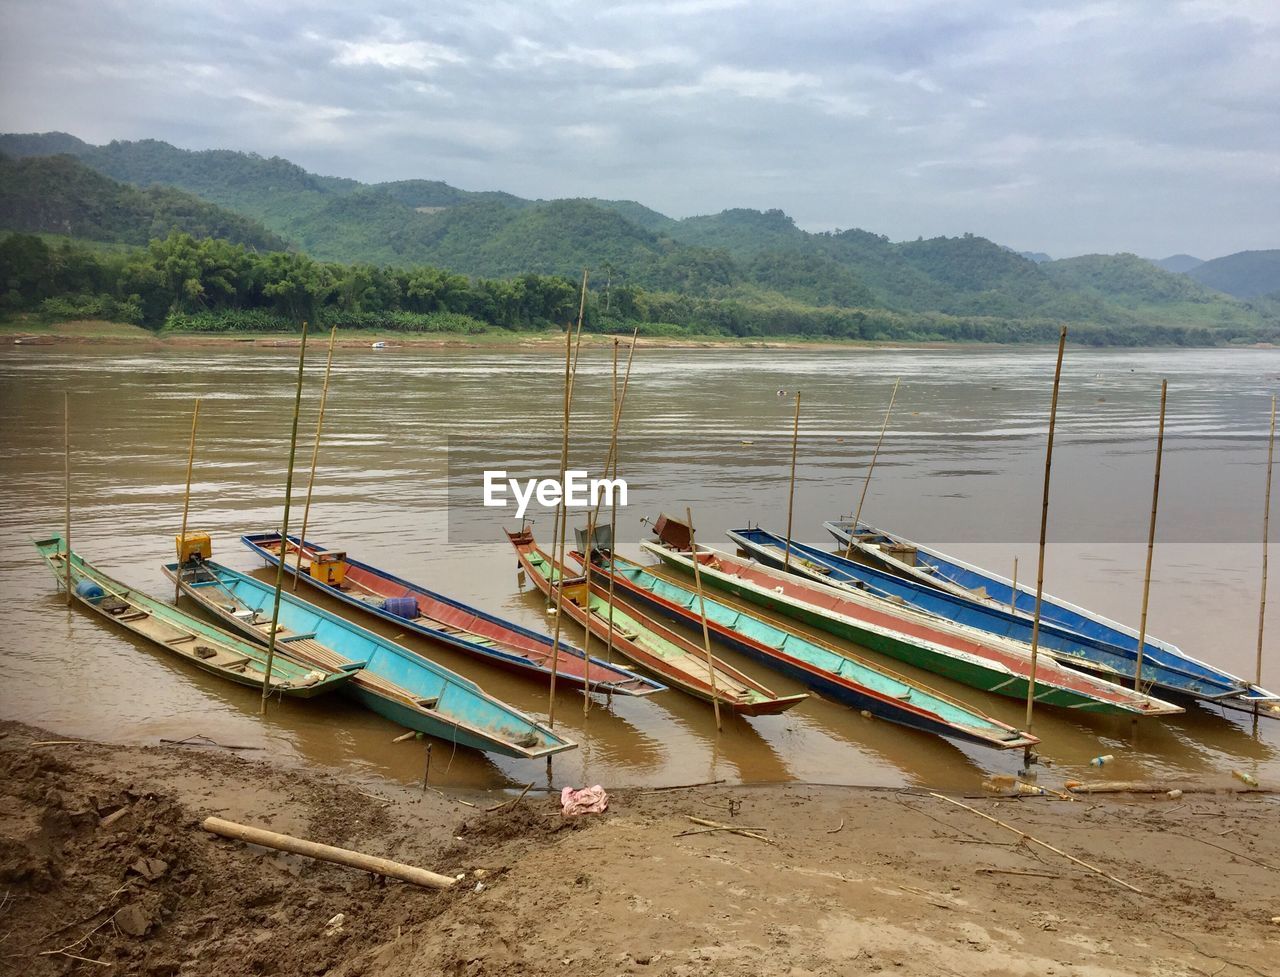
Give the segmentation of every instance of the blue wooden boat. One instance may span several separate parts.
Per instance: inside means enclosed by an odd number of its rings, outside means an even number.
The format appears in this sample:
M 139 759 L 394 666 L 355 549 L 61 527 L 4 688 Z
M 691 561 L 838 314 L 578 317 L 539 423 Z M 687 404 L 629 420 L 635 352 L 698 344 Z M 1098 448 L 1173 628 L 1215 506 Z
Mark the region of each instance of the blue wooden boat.
M 700 628 L 704 607 L 710 636 L 801 682 L 830 699 L 900 725 L 998 749 L 1020 749 L 1036 745 L 1038 739 L 986 715 L 968 705 L 821 640 L 781 628 L 722 598 L 702 597 L 702 602 L 694 591 L 613 554 L 593 553 L 593 572 L 613 581 L 615 597 L 654 609 L 669 618 L 693 629 Z
M 861 523 L 852 541 L 852 550 L 876 566 L 947 593 L 1028 617 L 1034 614 L 1036 589 L 1019 584 L 1015 595 L 1012 581 L 901 537 Z M 1144 678 L 1149 663 L 1187 671 L 1236 689 L 1234 694 L 1214 700 L 1225 704 L 1250 706 L 1280 701 L 1280 697 L 1241 678 L 1188 655 L 1171 643 L 1147 634 L 1143 649 Z M 1131 652 L 1136 659 L 1138 634 L 1136 630 L 1046 593 L 1042 599 L 1041 618 L 1043 627 L 1046 622 Z M 851 519 L 824 522 L 824 527 L 844 549 L 850 546 Z
M 1044 655 L 1032 670 L 1029 650 L 1020 643 L 999 639 L 890 602 L 838 589 L 700 545 L 696 553 L 704 588 L 710 586 L 858 644 L 977 688 L 1024 700 L 1033 681 L 1036 702 L 1080 711 L 1151 716 L 1181 713 L 1183 708 L 1062 664 Z M 664 515 L 654 527 L 660 542 L 641 541 L 641 546 L 675 569 L 692 574 L 694 566 L 688 527 Z
M 1003 608 L 943 591 L 792 540 L 789 571 L 834 587 L 897 603 L 990 634 L 1027 644 L 1031 642 L 1033 621 Z M 1064 663 L 1100 673 L 1114 680 L 1133 679 L 1136 668 L 1136 648 L 1122 648 L 1042 620 L 1038 639 L 1041 651 Z M 1164 664 L 1148 654 L 1143 654 L 1142 679 L 1157 688 L 1212 702 L 1240 694 L 1241 686 L 1206 669 Z M 786 562 L 787 538 L 758 527 L 728 531 L 727 536 L 755 559 L 781 570 Z
M 557 682 L 568 688 L 584 688 L 608 694 L 642 696 L 666 689 L 662 684 L 591 656 L 562 639 L 557 650 L 553 638 L 407 581 L 314 541 L 302 543 L 302 569 L 300 579 L 314 588 L 359 609 L 447 647 L 548 682 L 556 659 Z M 241 536 L 242 543 L 272 566 L 279 563 L 280 535 L 277 531 Z M 294 575 L 300 540 L 290 535 L 286 548 L 286 572 Z
M 337 667 L 354 660 L 365 663 L 348 690 L 367 707 L 395 723 L 458 745 L 520 758 L 538 758 L 573 748 L 577 745 L 486 693 L 475 683 L 383 637 L 285 592 L 281 596 L 276 645 L 296 659 Z M 238 630 L 261 642 L 269 641 L 274 587 L 212 561 L 195 560 L 164 565 L 164 572 L 197 604 Z
M 110 577 L 74 552 L 70 552 L 72 594 L 79 604 L 156 647 L 208 673 L 240 685 L 261 688 L 266 675 L 266 650 L 256 643 L 246 641 Z M 306 700 L 334 691 L 349 683 L 364 663 L 352 662 L 336 667 L 323 667 L 298 661 L 285 652 L 275 657 L 270 680 L 271 693 Z M 61 585 L 65 585 L 67 549 L 61 534 L 35 541 L 36 548 Z

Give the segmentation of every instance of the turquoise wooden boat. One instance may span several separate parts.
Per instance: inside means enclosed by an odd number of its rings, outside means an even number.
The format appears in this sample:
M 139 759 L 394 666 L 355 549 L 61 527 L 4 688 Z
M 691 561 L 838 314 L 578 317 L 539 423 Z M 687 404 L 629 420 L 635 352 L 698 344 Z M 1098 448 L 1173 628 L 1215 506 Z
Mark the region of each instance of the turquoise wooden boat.
M 1033 620 L 1004 608 L 958 596 L 793 540 L 789 547 L 785 537 L 757 527 L 729 531 L 726 535 L 753 558 L 778 570 L 788 566 L 790 572 L 848 592 L 895 602 L 981 632 L 1027 644 L 1032 640 Z M 1136 672 L 1136 648 L 1123 648 L 1042 620 L 1038 638 L 1040 651 L 1065 664 L 1102 674 L 1116 682 L 1133 682 Z M 1235 696 L 1242 690 L 1239 685 L 1197 669 L 1171 665 L 1144 654 L 1141 674 L 1145 686 L 1212 702 Z
M 612 579 L 616 596 L 625 601 L 638 602 L 690 628 L 700 628 L 703 609 L 712 637 L 798 680 L 828 698 L 885 720 L 920 730 L 999 749 L 1023 749 L 1040 741 L 937 691 L 914 682 L 826 642 L 780 628 L 723 599 L 700 598 L 694 591 L 654 574 L 642 566 L 612 554 L 595 553 L 592 570 L 606 580 Z
M 261 688 L 265 675 L 266 651 L 260 645 L 246 641 L 149 596 L 113 578 L 71 552 L 72 594 L 79 604 L 155 646 L 201 670 L 237 684 Z M 345 686 L 363 666 L 363 662 L 352 662 L 333 668 L 299 661 L 286 653 L 277 656 L 273 664 L 270 687 L 272 694 L 302 699 L 314 698 Z M 34 541 L 40 554 L 61 585 L 66 580 L 67 549 L 63 537 L 57 535 Z
M 286 592 L 281 594 L 277 646 L 296 659 L 338 667 L 353 660 L 365 663 L 350 686 L 350 692 L 371 710 L 400 725 L 458 745 L 519 758 L 538 758 L 573 748 L 577 745 L 483 691 L 476 683 L 393 642 Z M 274 587 L 212 561 L 165 564 L 164 571 L 197 604 L 238 630 L 261 642 L 269 641 Z
M 935 589 L 1029 617 L 1035 613 L 1036 589 L 1019 583 L 1015 592 L 1010 580 L 902 537 L 861 523 L 852 538 L 852 550 L 872 564 Z M 1182 671 L 1233 692 L 1229 695 L 1215 697 L 1222 705 L 1249 706 L 1280 702 L 1280 696 L 1189 655 L 1168 641 L 1147 634 L 1143 646 L 1143 675 L 1147 675 L 1148 663 Z M 1046 593 L 1042 598 L 1041 620 L 1126 650 L 1136 660 L 1139 633 L 1135 629 Z M 844 549 L 850 549 L 851 519 L 824 522 L 824 527 Z

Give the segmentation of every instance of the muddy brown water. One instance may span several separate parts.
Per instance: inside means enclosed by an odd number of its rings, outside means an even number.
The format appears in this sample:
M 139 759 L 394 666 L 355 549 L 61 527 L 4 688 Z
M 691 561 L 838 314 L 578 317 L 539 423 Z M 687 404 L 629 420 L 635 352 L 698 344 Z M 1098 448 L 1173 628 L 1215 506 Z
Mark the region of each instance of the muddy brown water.
M 107 571 L 157 595 L 169 590 L 160 571 L 178 527 L 192 399 L 203 398 L 190 522 L 213 534 L 216 560 L 271 576 L 239 542 L 240 533 L 278 527 L 281 509 L 296 350 L 245 348 L 14 347 L 0 351 L 1 460 L 6 498 L 0 517 L 0 713 L 74 735 L 136 744 L 197 735 L 405 783 L 422 777 L 422 743 L 391 744 L 400 729 L 340 698 L 272 705 L 260 717 L 257 693 L 202 675 L 64 603 L 30 541 L 62 527 L 62 396 L 71 391 L 75 549 Z M 723 531 L 750 522 L 785 530 L 793 393 L 803 392 L 794 534 L 825 545 L 821 522 L 853 508 L 895 376 L 903 383 L 863 517 L 983 565 L 1033 581 L 1052 350 L 863 350 L 641 349 L 636 358 L 623 425 L 622 474 L 630 479 L 629 504 L 620 512 L 620 551 L 637 558 L 644 518 L 693 506 L 702 543 L 723 545 Z M 1193 654 L 1252 677 L 1257 630 L 1266 421 L 1280 350 L 1070 351 L 1064 375 L 1046 590 L 1132 624 L 1138 618 L 1160 377 L 1170 379 L 1169 417 L 1149 629 Z M 404 348 L 337 351 L 309 537 L 400 575 L 538 629 L 549 625 L 541 597 L 519 582 L 500 527 L 516 525 L 512 511 L 481 506 L 481 472 L 488 467 L 526 478 L 551 474 L 559 448 L 561 361 L 554 351 Z M 585 720 L 579 694 L 559 693 L 556 726 L 582 747 L 554 760 L 554 784 L 662 785 L 718 779 L 975 787 L 987 772 L 1015 772 L 1020 758 L 909 731 L 814 697 L 784 716 L 728 721 L 717 735 L 709 705 L 677 693 L 595 703 Z M 1276 780 L 1280 724 L 1191 704 L 1185 715 L 1142 723 L 1038 709 L 1033 727 L 1055 769 L 1043 778 L 1092 774 L 1089 758 L 1113 753 L 1105 777 L 1228 782 L 1233 769 Z M 610 366 L 607 350 L 584 351 L 575 403 L 575 458 L 594 476 L 608 429 Z M 478 787 L 546 780 L 545 766 L 435 745 L 431 780 Z M 542 719 L 548 715 L 545 687 L 408 636 L 403 643 L 477 680 L 488 691 Z M 295 499 L 304 494 L 324 355 L 319 343 L 310 356 Z M 887 662 L 1014 725 L 1022 725 L 1023 705 Z M 804 690 L 789 678 L 717 649 L 781 694 Z M 1268 640 L 1264 681 L 1280 686 L 1280 643 Z M 547 544 L 553 519 L 535 505 L 535 533 Z M 370 617 L 356 620 L 387 635 L 400 632 Z

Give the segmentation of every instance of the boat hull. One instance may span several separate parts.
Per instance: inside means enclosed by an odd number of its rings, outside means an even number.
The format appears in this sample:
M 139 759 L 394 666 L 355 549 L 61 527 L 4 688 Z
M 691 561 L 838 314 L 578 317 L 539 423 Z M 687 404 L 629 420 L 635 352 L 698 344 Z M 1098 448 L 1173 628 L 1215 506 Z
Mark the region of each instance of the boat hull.
M 278 646 L 287 646 L 289 653 L 304 661 L 348 663 L 362 660 L 364 667 L 353 679 L 349 692 L 374 711 L 404 726 L 457 745 L 529 760 L 549 755 L 577 746 L 484 691 L 475 683 L 383 637 L 285 592 L 281 594 Z M 237 629 L 260 640 L 269 633 L 271 616 L 261 613 L 272 606 L 274 589 L 254 578 L 210 561 L 197 564 L 168 564 L 162 569 L 194 602 Z
M 913 609 L 994 637 L 1029 646 L 1033 628 L 1031 620 L 979 601 L 965 598 L 794 541 L 790 542 L 790 560 L 786 559 L 787 539 L 759 528 L 728 531 L 727 536 L 751 557 L 775 569 L 783 569 L 861 600 L 899 600 Z M 1115 682 L 1133 682 L 1136 671 L 1136 649 L 1129 650 L 1041 621 L 1038 639 L 1039 651 L 1066 665 L 1101 674 Z M 1145 686 L 1206 701 L 1216 701 L 1239 694 L 1241 687 L 1210 680 L 1187 669 L 1172 667 L 1144 655 L 1142 678 Z
M 1002 654 L 975 641 L 959 641 L 938 633 L 931 640 L 920 636 L 929 632 L 917 622 L 900 622 L 897 628 L 873 625 L 795 596 L 796 592 L 817 586 L 760 566 L 760 574 L 770 575 L 787 594 L 729 573 L 722 573 L 704 563 L 703 582 L 725 590 L 736 596 L 888 656 L 981 690 L 1025 700 L 1030 682 L 1029 667 L 1022 654 Z M 1184 709 L 1059 666 L 1048 659 L 1037 668 L 1035 702 L 1076 711 L 1110 714 L 1153 715 L 1180 713 Z M 646 541 L 642 546 L 673 567 L 690 574 L 693 566 L 688 556 Z M 720 553 L 700 549 L 702 557 L 712 557 L 734 567 L 758 567 Z M 841 597 L 834 593 L 829 601 L 836 604 Z
M 608 643 L 612 634 L 613 647 L 631 660 L 661 676 L 670 686 L 707 701 L 718 700 L 721 709 L 745 716 L 775 715 L 788 710 L 808 697 L 804 694 L 780 697 L 726 663 L 713 659 L 718 684 L 697 674 L 705 667 L 706 655 L 703 649 L 694 647 L 682 637 L 639 614 L 631 614 L 615 604 L 609 620 L 604 615 L 610 613 L 599 585 L 593 585 L 591 596 L 584 598 L 592 605 L 589 611 L 567 595 L 560 602 L 563 612 L 602 641 Z M 556 585 L 547 573 L 554 573 L 556 582 L 560 579 L 559 571 L 536 545 L 530 532 L 507 533 L 530 580 L 547 596 L 554 596 Z M 656 641 L 684 652 L 693 668 L 682 669 L 645 645 Z M 734 686 L 749 690 L 749 698 L 729 697 L 728 692 Z
M 203 672 L 242 686 L 261 688 L 266 677 L 264 652 L 260 647 L 206 623 L 117 581 L 72 552 L 72 594 L 78 604 L 121 629 Z M 309 700 L 338 690 L 350 682 L 359 666 L 320 671 L 283 653 L 271 675 L 271 694 Z M 44 562 L 61 582 L 65 580 L 66 547 L 61 535 L 35 541 Z M 97 596 L 79 592 L 80 583 L 96 584 Z
M 554 641 L 550 638 L 411 583 L 362 562 L 346 558 L 346 579 L 382 583 L 377 589 L 381 596 L 411 597 L 430 608 L 436 626 L 395 614 L 362 600 L 352 590 L 329 585 L 305 572 L 296 575 L 293 558 L 301 544 L 304 554 L 329 549 L 322 544 L 290 537 L 286 572 L 318 590 L 372 615 L 441 645 L 534 679 L 549 682 Z M 569 688 L 585 689 L 615 695 L 641 696 L 664 690 L 663 685 L 593 657 L 588 659 L 583 651 L 561 641 L 558 651 L 557 680 Z M 270 565 L 278 565 L 279 533 L 242 535 L 241 542 Z M 453 627 L 453 622 L 475 630 Z
M 1039 743 L 1038 739 L 976 712 L 930 689 L 908 682 L 903 676 L 888 674 L 866 662 L 802 636 L 788 633 L 778 642 L 774 626 L 704 596 L 710 634 L 724 644 L 800 682 L 833 701 L 913 729 L 1001 749 L 1022 749 Z M 692 595 L 666 580 L 652 577 L 644 568 L 615 557 L 614 590 L 623 600 L 636 602 L 687 626 L 700 627 L 701 617 L 690 609 Z M 833 659 L 834 668 L 826 668 L 787 652 L 780 646 L 800 642 L 816 657 Z M 921 704 L 921 700 L 969 714 L 972 723 L 946 719 L 937 712 Z M 847 668 L 856 673 L 874 673 L 870 678 L 887 686 L 880 691 L 841 673 Z M 609 574 L 607 562 L 600 572 Z
M 852 547 L 876 566 L 946 593 L 1007 609 L 1012 601 L 1018 614 L 1033 615 L 1037 598 L 1034 589 L 1019 585 L 1015 594 L 1012 581 L 896 535 L 861 524 L 860 531 Z M 1214 700 L 1227 704 L 1241 703 L 1247 705 L 1280 701 L 1280 696 L 1189 655 L 1171 643 L 1147 634 L 1143 643 L 1144 677 L 1148 660 L 1157 665 L 1188 670 L 1211 681 L 1236 688 L 1236 693 Z M 1041 620 L 1131 652 L 1136 660 L 1139 633 L 1134 629 L 1046 593 L 1041 599 Z M 880 543 L 906 546 L 925 558 L 925 566 L 914 565 L 883 550 Z M 823 526 L 840 545 L 848 547 L 850 539 L 850 523 L 827 521 Z

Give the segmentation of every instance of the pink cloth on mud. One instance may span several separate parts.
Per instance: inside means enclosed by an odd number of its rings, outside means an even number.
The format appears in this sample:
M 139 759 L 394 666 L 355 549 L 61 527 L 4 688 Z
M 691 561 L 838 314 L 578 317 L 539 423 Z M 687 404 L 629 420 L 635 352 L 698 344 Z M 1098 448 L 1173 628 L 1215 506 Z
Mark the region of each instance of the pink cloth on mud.
M 609 797 L 601 785 L 597 785 L 577 790 L 570 787 L 564 787 L 561 794 L 562 812 L 563 816 L 575 816 L 591 813 L 600 813 L 607 809 Z

